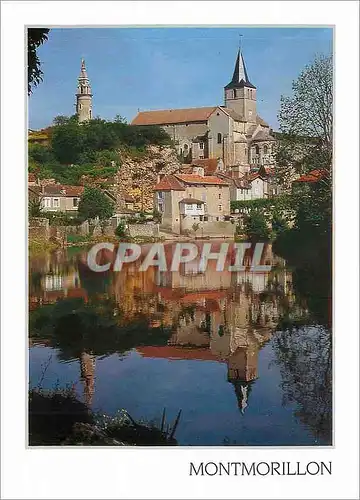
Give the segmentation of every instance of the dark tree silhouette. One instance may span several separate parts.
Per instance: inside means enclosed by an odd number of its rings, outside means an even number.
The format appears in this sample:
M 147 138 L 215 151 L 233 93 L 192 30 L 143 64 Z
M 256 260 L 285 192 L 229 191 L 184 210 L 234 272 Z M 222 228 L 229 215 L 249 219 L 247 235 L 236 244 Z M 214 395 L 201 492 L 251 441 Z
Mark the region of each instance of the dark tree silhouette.
M 28 95 L 32 94 L 32 88 L 38 85 L 42 81 L 43 77 L 43 73 L 41 69 L 41 64 L 37 54 L 37 48 L 45 42 L 48 38 L 49 29 L 41 28 L 28 28 L 27 48 L 28 70 Z

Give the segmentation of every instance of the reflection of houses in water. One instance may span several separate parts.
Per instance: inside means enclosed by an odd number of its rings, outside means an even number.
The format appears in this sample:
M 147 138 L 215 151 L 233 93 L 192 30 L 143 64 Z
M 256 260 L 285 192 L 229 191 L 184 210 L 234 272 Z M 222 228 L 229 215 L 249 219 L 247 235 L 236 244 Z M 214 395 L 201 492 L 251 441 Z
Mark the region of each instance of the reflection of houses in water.
M 64 251 L 58 251 L 41 257 L 32 259 L 31 263 L 30 286 L 30 296 L 29 300 L 30 310 L 42 305 L 54 303 L 58 300 L 66 298 L 79 298 L 87 299 L 87 291 L 82 287 L 79 273 L 76 261 L 68 260 Z

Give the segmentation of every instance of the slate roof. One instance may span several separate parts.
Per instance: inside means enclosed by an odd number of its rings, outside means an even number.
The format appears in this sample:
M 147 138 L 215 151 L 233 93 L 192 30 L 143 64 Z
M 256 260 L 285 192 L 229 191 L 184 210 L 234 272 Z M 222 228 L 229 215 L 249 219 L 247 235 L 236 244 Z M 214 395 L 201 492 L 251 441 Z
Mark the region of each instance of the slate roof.
M 251 88 L 256 88 L 249 80 L 244 60 L 243 55 L 239 49 L 237 56 L 233 76 L 231 82 L 225 86 L 225 89 L 237 88 L 241 88 L 245 86 Z
M 195 122 L 206 122 L 217 106 L 211 107 L 190 108 L 182 109 L 173 109 L 139 112 L 138 114 L 131 123 L 131 125 L 161 125 L 182 123 Z
M 253 142 L 271 141 L 275 142 L 275 138 L 270 135 L 268 131 L 269 130 L 259 130 L 255 136 L 252 139 Z

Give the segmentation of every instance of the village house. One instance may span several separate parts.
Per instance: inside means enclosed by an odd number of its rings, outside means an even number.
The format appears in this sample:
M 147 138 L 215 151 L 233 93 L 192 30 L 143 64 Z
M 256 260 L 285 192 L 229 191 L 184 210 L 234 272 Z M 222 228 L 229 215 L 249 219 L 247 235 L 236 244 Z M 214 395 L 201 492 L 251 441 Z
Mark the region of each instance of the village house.
M 192 173 L 177 173 L 162 177 L 154 188 L 154 206 L 162 215 L 161 227 L 174 233 L 185 234 L 199 228 L 202 235 L 215 235 L 218 231 L 220 236 L 233 234 L 232 224 L 228 221 L 230 213 L 230 194 L 228 182 L 216 176 L 205 175 L 203 167 L 194 167 Z
M 173 140 L 178 153 L 187 164 L 200 159 L 221 159 L 225 167 L 238 166 L 242 170 L 254 167 L 258 168 L 262 165 L 270 165 L 274 163 L 275 139 L 269 126 L 257 113 L 256 106 L 257 92 L 255 86 L 250 82 L 242 53 L 239 49 L 237 56 L 234 72 L 230 83 L 224 87 L 224 105 L 208 107 L 181 109 L 173 109 L 139 112 L 132 122 L 131 125 L 156 125 L 162 127 Z
M 41 203 L 43 211 L 60 212 L 77 212 L 80 198 L 84 190 L 84 186 L 73 186 L 58 184 L 49 184 L 42 187 L 41 196 Z

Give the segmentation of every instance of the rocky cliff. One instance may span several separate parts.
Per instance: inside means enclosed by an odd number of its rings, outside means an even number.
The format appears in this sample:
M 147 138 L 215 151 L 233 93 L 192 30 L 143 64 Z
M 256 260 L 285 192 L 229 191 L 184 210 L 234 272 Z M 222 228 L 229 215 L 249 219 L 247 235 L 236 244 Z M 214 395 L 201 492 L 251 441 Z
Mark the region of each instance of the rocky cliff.
M 121 166 L 114 178 L 114 183 L 112 189 L 117 198 L 117 209 L 121 211 L 125 207 L 124 196 L 129 194 L 134 200 L 134 210 L 151 211 L 153 208 L 153 187 L 157 182 L 159 174 L 170 174 L 180 170 L 180 164 L 175 151 L 171 146 L 148 146 L 145 152 L 138 155 L 131 154 L 127 152 L 120 152 Z

